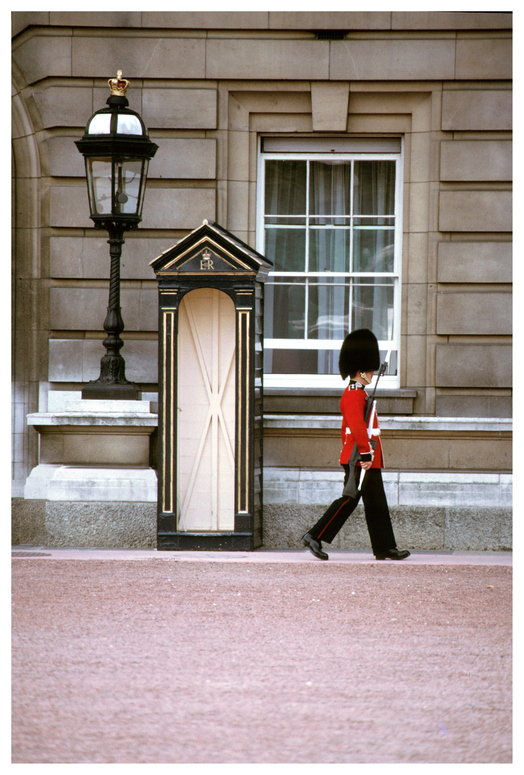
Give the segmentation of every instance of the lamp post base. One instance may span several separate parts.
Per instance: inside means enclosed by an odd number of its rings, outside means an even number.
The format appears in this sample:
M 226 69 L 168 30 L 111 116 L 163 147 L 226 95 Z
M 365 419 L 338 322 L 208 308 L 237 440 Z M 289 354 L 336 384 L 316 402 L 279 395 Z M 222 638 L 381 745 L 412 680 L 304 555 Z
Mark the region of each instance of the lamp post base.
M 141 392 L 133 383 L 113 383 L 113 384 L 96 380 L 89 383 L 82 388 L 82 399 L 107 400 L 141 400 Z

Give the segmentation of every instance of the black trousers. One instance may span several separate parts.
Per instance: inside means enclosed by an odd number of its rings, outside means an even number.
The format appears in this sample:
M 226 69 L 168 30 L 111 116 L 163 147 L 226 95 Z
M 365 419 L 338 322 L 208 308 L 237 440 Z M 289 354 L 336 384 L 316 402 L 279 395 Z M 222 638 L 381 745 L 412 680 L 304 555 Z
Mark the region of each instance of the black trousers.
M 365 511 L 365 516 L 372 548 L 374 554 L 385 552 L 396 547 L 396 542 L 392 526 L 382 478 L 381 470 L 377 468 L 366 470 L 362 483 L 361 495 Z M 314 526 L 307 532 L 317 540 L 331 543 L 346 521 L 358 504 L 359 498 L 352 498 L 343 496 L 334 501 Z M 344 485 L 349 475 L 349 465 L 344 465 L 345 474 Z M 360 473 L 357 467 L 357 475 Z

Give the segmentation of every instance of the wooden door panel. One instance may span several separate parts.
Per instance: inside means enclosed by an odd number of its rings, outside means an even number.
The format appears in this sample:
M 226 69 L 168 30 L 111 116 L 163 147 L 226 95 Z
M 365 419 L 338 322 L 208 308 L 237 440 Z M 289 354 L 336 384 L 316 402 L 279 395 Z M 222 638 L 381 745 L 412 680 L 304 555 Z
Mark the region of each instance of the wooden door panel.
M 186 294 L 180 303 L 178 348 L 178 531 L 234 531 L 234 497 L 235 463 L 234 457 L 236 373 L 235 364 L 235 305 L 228 295 L 216 289 L 199 289 Z

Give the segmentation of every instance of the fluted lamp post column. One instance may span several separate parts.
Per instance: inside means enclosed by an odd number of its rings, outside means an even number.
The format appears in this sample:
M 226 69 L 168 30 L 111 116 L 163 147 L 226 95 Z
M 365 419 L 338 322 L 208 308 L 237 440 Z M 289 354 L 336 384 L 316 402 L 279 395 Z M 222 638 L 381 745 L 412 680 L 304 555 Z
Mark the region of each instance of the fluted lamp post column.
M 85 159 L 90 215 L 96 229 L 108 230 L 111 262 L 109 302 L 103 327 L 107 335 L 103 343 L 107 351 L 101 360 L 99 379 L 86 384 L 82 391 L 82 397 L 92 399 L 140 399 L 140 394 L 136 386 L 127 380 L 125 374 L 125 362 L 120 351 L 124 344 L 120 336 L 124 328 L 120 304 L 120 263 L 124 231 L 136 229 L 141 220 L 149 160 L 155 155 L 158 146 L 149 139 L 145 125 L 140 115 L 128 107 L 129 103 L 125 95 L 130 82 L 122 77 L 122 71 L 118 71 L 116 78 L 108 79 L 111 94 L 107 100 L 107 107 L 96 112 L 88 121 L 84 136 L 75 143 Z

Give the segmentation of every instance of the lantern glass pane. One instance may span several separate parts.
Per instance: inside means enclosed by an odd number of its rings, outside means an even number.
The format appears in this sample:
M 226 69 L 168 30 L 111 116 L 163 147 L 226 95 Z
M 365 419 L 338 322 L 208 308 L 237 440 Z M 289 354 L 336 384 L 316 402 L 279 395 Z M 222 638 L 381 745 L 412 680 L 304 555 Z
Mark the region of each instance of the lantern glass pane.
M 145 192 L 147 177 L 148 173 L 149 159 L 144 159 L 142 163 L 143 164 L 142 175 L 142 180 L 140 190 L 138 207 L 137 212 L 138 215 L 141 216 L 142 211 Z
M 106 134 L 110 135 L 111 114 L 107 113 L 105 114 L 95 114 L 91 120 L 87 132 L 90 135 Z
M 87 159 L 87 171 L 90 205 L 92 215 L 111 214 L 111 186 L 112 168 L 111 157 L 100 159 Z
M 143 128 L 137 116 L 126 114 L 119 114 L 117 117 L 117 134 L 122 134 L 143 135 Z
M 114 193 L 115 197 L 114 214 L 139 215 L 139 201 L 142 171 L 142 160 L 138 159 L 128 159 L 126 160 L 121 160 L 115 163 L 115 174 L 114 179 L 115 191 Z

